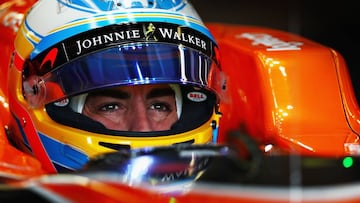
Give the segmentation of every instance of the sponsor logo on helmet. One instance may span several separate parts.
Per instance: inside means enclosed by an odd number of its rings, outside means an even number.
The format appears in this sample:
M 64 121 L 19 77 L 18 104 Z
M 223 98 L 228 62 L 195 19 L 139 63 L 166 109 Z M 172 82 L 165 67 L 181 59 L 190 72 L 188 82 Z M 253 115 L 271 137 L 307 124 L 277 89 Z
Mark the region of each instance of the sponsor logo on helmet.
M 87 38 L 76 40 L 76 44 L 77 50 L 76 55 L 82 55 L 85 50 L 91 49 L 94 47 L 105 46 L 109 44 L 114 43 L 128 42 L 132 40 L 155 41 L 162 41 L 178 43 L 182 43 L 188 45 L 193 46 L 206 52 L 207 48 L 207 44 L 203 37 L 204 36 L 199 36 L 195 33 L 192 33 L 185 29 L 182 29 L 182 27 L 156 27 L 153 22 L 148 25 L 140 28 L 136 27 L 126 30 L 118 29 L 102 32 L 97 35 Z
M 209 38 L 205 35 L 188 27 L 184 27 L 168 23 L 158 23 L 155 22 L 151 23 L 137 23 L 113 25 L 91 30 L 72 37 L 57 44 L 37 56 L 33 61 L 37 64 L 41 64 L 44 59 L 52 49 L 57 48 L 58 52 L 56 59 L 52 67 L 44 68 L 40 71 L 43 74 L 70 61 L 87 54 L 98 50 L 121 45 L 126 44 L 142 42 L 156 42 L 171 43 L 189 47 L 198 50 L 211 58 L 216 59 L 215 52 L 217 45 Z
M 206 100 L 207 98 L 206 94 L 201 92 L 197 92 L 193 91 L 194 92 L 190 92 L 187 94 L 187 98 L 192 101 L 197 102 L 202 102 Z

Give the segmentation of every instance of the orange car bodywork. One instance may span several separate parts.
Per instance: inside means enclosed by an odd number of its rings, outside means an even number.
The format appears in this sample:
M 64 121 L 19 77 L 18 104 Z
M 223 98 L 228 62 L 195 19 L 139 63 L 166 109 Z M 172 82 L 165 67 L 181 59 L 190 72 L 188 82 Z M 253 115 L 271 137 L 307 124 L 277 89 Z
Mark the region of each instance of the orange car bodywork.
M 42 168 L 41 163 L 31 156 L 18 150 L 9 143 L 6 133 L 11 115 L 8 108 L 8 93 L 7 95 L 8 80 L 7 75 L 13 49 L 13 42 L 17 29 L 21 22 L 24 13 L 34 1 L 17 1 L 0 1 L 0 20 L 1 24 L 0 29 L 1 36 L 0 41 L 1 52 L 0 53 L 0 59 L 1 63 L 0 68 L 0 74 L 1 78 L 0 83 L 0 124 L 2 130 L 0 132 L 0 173 L 2 177 L 18 179 L 44 174 L 44 170 Z
M 219 142 L 226 142 L 226 132 L 232 129 L 236 129 L 242 126 L 260 143 L 265 153 L 271 154 L 275 149 L 308 155 L 335 156 L 358 155 L 360 151 L 359 131 L 360 132 L 359 110 L 346 64 L 343 58 L 337 51 L 297 35 L 282 31 L 258 27 L 213 23 L 206 24 L 213 34 L 219 45 L 221 57 L 221 65 L 227 81 L 226 90 L 222 96 L 221 110 L 223 114 L 221 121 L 219 135 Z M 1 117 L 0 124 L 4 128 L 0 132 L 0 176 L 18 179 L 40 176 L 45 173 L 37 160 L 13 147 L 8 141 L 6 132 L 11 114 L 8 108 L 7 92 L 8 82 L 7 74 L 12 53 L 14 37 L 23 15 L 36 0 L 12 0 L 8 1 L 0 1 L 0 19 L 2 23 L 0 27 L 0 63 L 0 113 Z M 75 181 L 67 184 L 63 183 L 59 184 L 43 183 L 37 186 L 45 187 L 64 197 L 77 201 L 83 199 L 116 202 L 140 201 L 145 198 L 153 198 L 153 202 L 197 202 L 201 200 L 211 202 L 237 202 L 242 199 L 251 202 L 264 202 L 255 191 L 254 196 L 242 194 L 234 196 L 213 192 L 210 201 L 208 194 L 196 191 L 180 197 L 175 200 L 170 197 L 159 197 L 150 192 L 134 189 L 121 185 L 115 185 L 93 181 L 86 184 Z M 360 197 L 353 197 L 349 199 L 336 200 L 332 202 L 352 202 L 360 199 Z M 287 196 L 283 199 L 274 199 L 273 202 L 291 202 L 291 196 Z M 80 191 L 90 195 L 80 197 Z M 282 194 L 289 195 L 292 191 L 286 191 Z M 119 198 L 119 190 L 124 197 Z M 267 148 L 273 145 L 273 150 Z M 326 202 L 320 200 L 316 202 Z
M 220 124 L 222 139 L 229 129 L 237 128 L 241 125 L 245 127 L 251 135 L 266 147 L 272 145 L 287 151 L 303 154 L 312 154 L 328 156 L 341 156 L 349 154 L 358 154 L 360 125 L 359 124 L 359 110 L 346 64 L 342 56 L 335 50 L 291 33 L 271 29 L 245 26 L 220 24 L 209 24 L 208 26 L 219 43 L 222 67 L 227 79 L 227 86 L 228 90 L 222 98 L 222 110 L 223 116 Z
M 211 184 L 198 185 L 183 193 L 162 194 L 155 190 L 149 189 L 145 186 L 141 187 L 135 187 L 117 183 L 100 181 L 72 175 L 58 175 L 58 177 L 49 177 L 37 180 L 37 182 L 33 180 L 31 185 L 27 182 L 11 185 L 15 187 L 26 188 L 35 191 L 49 202 L 106 202 L 117 203 L 140 202 L 163 203 L 196 203 L 200 202 L 215 203 L 221 202 L 226 203 L 237 203 L 241 202 L 254 203 L 289 203 L 293 202 L 310 203 L 354 203 L 359 202 L 360 196 L 358 193 L 358 185 L 339 185 L 336 187 L 330 186 L 310 187 L 305 189 L 301 189 L 296 186 L 292 187 L 254 186 L 233 185 L 219 184 Z

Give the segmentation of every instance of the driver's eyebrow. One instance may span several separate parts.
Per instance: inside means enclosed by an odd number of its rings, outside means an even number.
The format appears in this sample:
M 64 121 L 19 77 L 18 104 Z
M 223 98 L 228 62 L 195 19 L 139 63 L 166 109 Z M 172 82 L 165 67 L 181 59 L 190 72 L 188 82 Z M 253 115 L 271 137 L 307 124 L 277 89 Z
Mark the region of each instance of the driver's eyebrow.
M 157 98 L 155 97 L 169 96 L 173 96 L 175 95 L 174 90 L 169 87 L 165 87 L 163 88 L 155 88 L 148 92 L 147 96 L 146 94 L 146 99 Z

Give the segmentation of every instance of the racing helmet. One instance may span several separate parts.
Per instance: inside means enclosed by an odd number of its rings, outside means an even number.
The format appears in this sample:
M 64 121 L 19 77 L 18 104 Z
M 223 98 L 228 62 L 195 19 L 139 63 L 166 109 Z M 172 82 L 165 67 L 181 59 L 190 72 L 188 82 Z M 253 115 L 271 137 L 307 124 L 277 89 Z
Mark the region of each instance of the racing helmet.
M 71 171 L 80 169 L 93 157 L 99 154 L 118 150 L 173 145 L 215 143 L 217 139 L 218 124 L 221 114 L 219 110 L 219 96 L 225 87 L 219 61 L 218 47 L 213 37 L 189 2 L 185 0 L 133 0 L 85 1 L 81 0 L 63 1 L 40 0 L 31 7 L 26 14 L 15 40 L 15 48 L 9 73 L 9 99 L 12 124 L 9 129 L 9 138 L 18 148 L 31 154 L 40 160 L 45 170 L 51 173 Z M 82 113 L 89 95 L 121 87 L 141 86 L 168 85 L 175 99 L 177 120 L 168 129 L 142 132 L 138 131 L 110 129 L 102 123 L 87 116 Z

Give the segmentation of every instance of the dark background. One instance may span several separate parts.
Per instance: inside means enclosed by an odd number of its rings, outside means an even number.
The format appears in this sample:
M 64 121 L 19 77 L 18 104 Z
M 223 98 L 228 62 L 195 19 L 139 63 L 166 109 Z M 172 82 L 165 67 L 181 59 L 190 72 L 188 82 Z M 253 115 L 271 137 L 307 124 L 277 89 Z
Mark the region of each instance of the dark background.
M 360 74 L 358 70 L 360 65 L 360 51 L 358 51 L 360 43 L 359 33 L 360 7 L 356 1 L 345 0 L 339 1 L 311 0 L 222 0 L 218 1 L 206 0 L 189 0 L 198 12 L 204 22 L 219 22 L 249 25 L 263 26 L 278 29 L 295 33 L 335 49 L 343 55 L 348 65 L 358 100 L 360 97 Z

